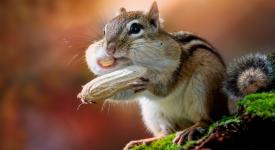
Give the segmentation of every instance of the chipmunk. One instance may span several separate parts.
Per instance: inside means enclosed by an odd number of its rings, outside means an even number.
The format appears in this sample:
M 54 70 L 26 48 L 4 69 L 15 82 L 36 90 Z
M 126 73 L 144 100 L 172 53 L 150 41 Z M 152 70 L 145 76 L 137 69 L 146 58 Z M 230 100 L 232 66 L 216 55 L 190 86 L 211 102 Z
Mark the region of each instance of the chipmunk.
M 153 2 L 152 6 L 148 12 L 136 11 L 128 11 L 124 8 L 121 8 L 119 14 L 107 23 L 104 28 L 104 37 L 100 40 L 92 44 L 86 51 L 86 59 L 88 66 L 92 72 L 99 76 L 130 65 L 139 65 L 147 68 L 148 73 L 137 82 L 133 88 L 118 93 L 109 99 L 116 101 L 135 100 L 139 102 L 141 109 L 142 118 L 147 128 L 155 137 L 129 142 L 124 149 L 128 149 L 135 145 L 152 142 L 163 137 L 168 134 L 177 132 L 174 143 L 180 144 L 187 140 L 193 139 L 195 134 L 211 122 L 221 116 L 229 113 L 228 100 L 222 89 L 232 91 L 227 88 L 231 81 L 225 81 L 226 71 L 225 64 L 221 56 L 209 42 L 195 35 L 188 32 L 184 32 L 168 33 L 162 28 L 157 3 Z M 247 93 L 254 90 L 248 90 Z M 223 82 L 225 86 L 223 89 Z

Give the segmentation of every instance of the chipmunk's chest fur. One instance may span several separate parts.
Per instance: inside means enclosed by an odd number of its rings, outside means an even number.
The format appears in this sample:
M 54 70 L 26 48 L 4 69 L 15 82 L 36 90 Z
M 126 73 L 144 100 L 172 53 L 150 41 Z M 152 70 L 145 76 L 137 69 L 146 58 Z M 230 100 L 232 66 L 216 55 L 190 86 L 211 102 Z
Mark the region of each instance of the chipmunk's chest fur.
M 168 134 L 187 127 L 198 121 L 207 114 L 205 108 L 203 107 L 206 100 L 204 95 L 207 87 L 200 81 L 198 77 L 194 76 L 191 80 L 187 81 L 183 81 L 173 92 L 164 98 L 162 98 L 155 96 L 146 90 L 139 98 L 140 105 L 141 107 L 142 115 L 144 122 L 150 131 L 152 131 L 154 135 L 163 134 Z M 192 85 L 196 85 L 195 87 Z
M 148 128 L 154 135 L 175 133 L 175 131 L 184 129 L 197 122 L 203 120 L 209 121 L 213 119 L 212 117 L 221 116 L 226 110 L 226 101 L 220 91 L 220 86 L 224 77 L 224 66 L 218 57 L 212 53 L 203 49 L 199 49 L 190 56 L 187 61 L 183 64 L 179 73 L 178 74 L 178 79 L 172 91 L 164 97 L 158 97 L 148 91 L 143 92 L 139 98 L 143 118 L 144 122 Z

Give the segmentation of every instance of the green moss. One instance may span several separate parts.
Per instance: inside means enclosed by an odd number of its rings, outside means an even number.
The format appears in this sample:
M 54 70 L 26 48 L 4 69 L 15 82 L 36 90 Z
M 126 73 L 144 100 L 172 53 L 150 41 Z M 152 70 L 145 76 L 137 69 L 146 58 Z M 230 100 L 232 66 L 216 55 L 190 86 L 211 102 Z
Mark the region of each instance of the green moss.
M 195 141 L 187 141 L 184 145 L 180 146 L 182 145 L 173 144 L 172 142 L 175 137 L 175 134 L 171 134 L 166 137 L 155 142 L 149 145 L 143 145 L 135 146 L 135 147 L 131 149 L 134 150 L 185 150 L 189 148 L 195 144 L 197 142 Z
M 188 141 L 184 144 L 182 146 L 178 145 L 172 143 L 173 138 L 174 140 L 175 134 L 172 134 L 162 139 L 152 143 L 151 145 L 142 145 L 134 147 L 133 150 L 176 150 L 183 149 L 185 150 L 191 147 L 198 142 L 193 140 L 192 141 Z M 227 117 L 223 117 L 220 121 L 218 121 L 209 126 L 207 134 L 203 136 L 206 136 L 212 132 L 215 128 L 219 126 L 223 126 L 227 125 L 231 123 L 240 123 L 240 121 L 239 117 L 235 116 L 225 116 Z
M 175 134 L 172 134 L 164 138 L 152 143 L 153 144 L 147 145 L 140 145 L 133 148 L 133 150 L 176 150 L 181 149 L 181 146 L 174 144 L 172 142 L 175 136 Z
M 246 97 L 238 103 L 239 107 L 244 107 L 245 112 L 254 116 L 256 116 L 260 117 L 264 119 L 270 119 L 274 121 L 275 121 L 275 94 L 273 93 L 259 93 L 255 94 L 252 94 Z
M 243 100 L 239 101 L 238 105 L 239 107 L 243 107 L 245 112 L 252 115 L 260 117 L 266 119 L 271 119 L 275 121 L 275 93 L 260 93 L 256 94 L 252 94 L 248 96 L 246 96 Z M 133 150 L 170 150 L 187 149 L 191 147 L 198 142 L 196 141 L 188 141 L 184 144 L 181 146 L 172 143 L 172 141 L 176 134 L 172 134 L 168 136 L 149 145 L 142 145 L 134 147 Z M 224 117 L 220 120 L 215 122 L 211 125 L 209 126 L 208 131 L 202 137 L 208 136 L 209 134 L 213 132 L 213 130 L 219 126 L 226 126 L 232 123 L 237 124 L 241 123 L 241 120 L 239 116 L 235 115 L 231 116 L 226 116 Z
M 241 121 L 239 117 L 235 115 L 233 116 L 225 116 L 220 120 L 215 122 L 209 126 L 208 131 L 206 136 L 213 132 L 214 129 L 219 126 L 225 126 L 232 123 L 237 123 L 237 124 L 241 123 Z

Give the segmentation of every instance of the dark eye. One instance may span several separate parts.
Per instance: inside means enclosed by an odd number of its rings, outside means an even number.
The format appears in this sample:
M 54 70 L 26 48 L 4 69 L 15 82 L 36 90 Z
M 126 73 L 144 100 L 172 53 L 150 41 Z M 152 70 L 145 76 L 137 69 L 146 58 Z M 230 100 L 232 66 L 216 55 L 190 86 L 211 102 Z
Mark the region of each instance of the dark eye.
M 143 30 L 143 26 L 142 25 L 137 23 L 133 23 L 130 27 L 129 32 L 129 34 L 138 34 L 141 30 L 142 28 Z

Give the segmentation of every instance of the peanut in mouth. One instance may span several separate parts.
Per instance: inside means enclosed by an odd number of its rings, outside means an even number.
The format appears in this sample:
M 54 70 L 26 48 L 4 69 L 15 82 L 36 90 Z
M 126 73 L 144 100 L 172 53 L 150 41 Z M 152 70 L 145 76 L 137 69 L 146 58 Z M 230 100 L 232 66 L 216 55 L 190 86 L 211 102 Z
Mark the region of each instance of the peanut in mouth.
M 115 58 L 111 57 L 104 57 L 106 58 L 102 58 L 98 60 L 98 64 L 103 67 L 104 67 L 104 68 L 113 66 L 115 63 Z

